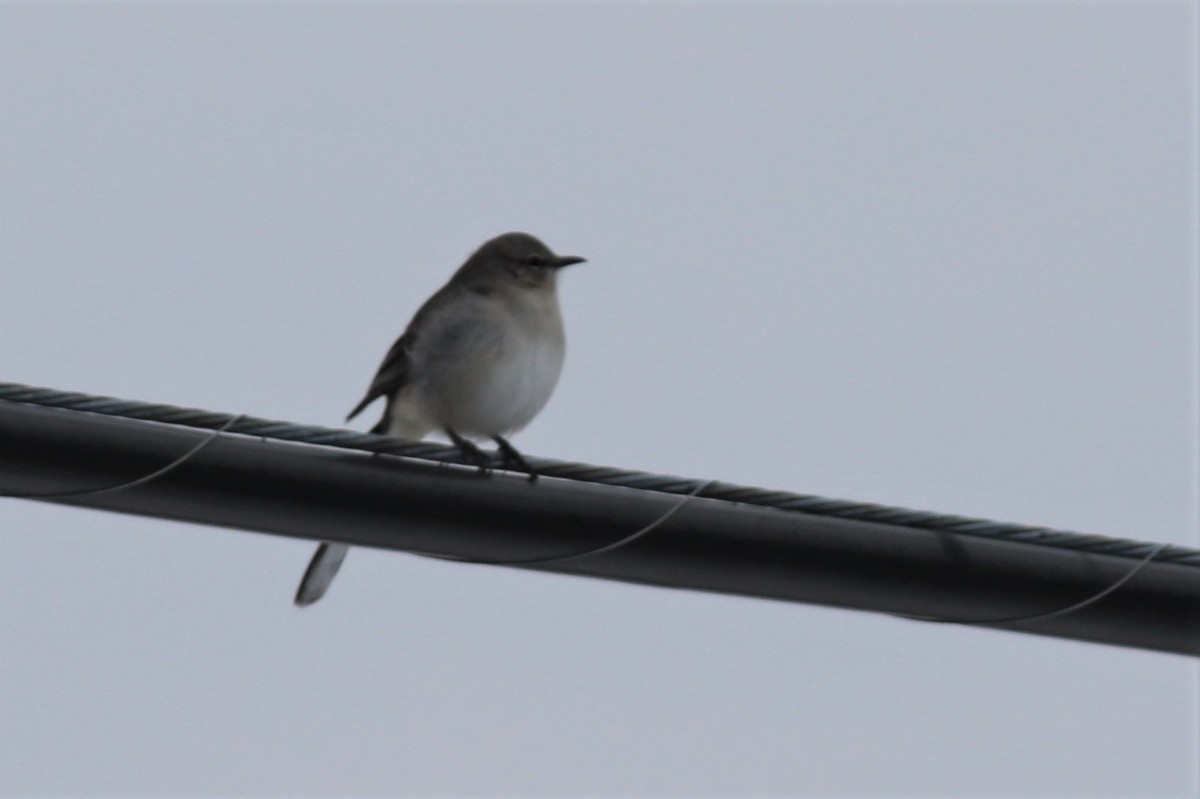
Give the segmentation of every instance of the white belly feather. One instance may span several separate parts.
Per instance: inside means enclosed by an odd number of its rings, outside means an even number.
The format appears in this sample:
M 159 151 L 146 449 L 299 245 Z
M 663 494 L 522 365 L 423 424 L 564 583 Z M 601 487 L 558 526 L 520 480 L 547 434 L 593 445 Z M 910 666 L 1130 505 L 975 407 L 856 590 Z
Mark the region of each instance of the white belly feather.
M 417 421 L 428 428 L 451 428 L 460 435 L 479 438 L 510 434 L 526 426 L 547 403 L 558 381 L 565 354 L 564 336 L 556 298 L 549 292 L 532 303 L 526 302 L 516 309 L 502 303 L 474 303 L 471 312 L 456 319 L 437 320 L 413 351 L 414 375 L 411 385 L 402 393 L 393 409 L 395 416 Z
M 477 436 L 505 435 L 524 428 L 547 403 L 558 381 L 563 361 L 562 343 L 533 338 L 516 345 L 505 347 L 496 359 L 481 369 L 476 380 L 471 380 L 472 390 L 454 397 L 448 408 L 447 425 L 464 435 Z

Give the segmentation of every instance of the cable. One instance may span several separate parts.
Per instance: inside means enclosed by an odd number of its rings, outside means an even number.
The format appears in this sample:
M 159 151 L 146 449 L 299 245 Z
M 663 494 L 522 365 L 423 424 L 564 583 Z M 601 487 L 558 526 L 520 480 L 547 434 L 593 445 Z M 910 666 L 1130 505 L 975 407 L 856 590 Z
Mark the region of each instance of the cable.
M 431 442 L 416 442 L 368 433 L 264 419 L 241 414 L 230 424 L 228 414 L 0 382 L 0 400 L 135 419 L 155 421 L 209 430 L 227 425 L 226 432 L 273 440 L 299 442 L 474 467 L 479 465 L 465 461 L 457 448 Z M 701 490 L 703 497 L 822 516 L 927 530 L 1142 560 L 1159 545 L 1152 543 L 1031 526 L 758 488 L 713 481 Z M 542 476 L 683 495 L 695 490 L 695 479 L 528 456 L 529 464 Z M 1168 544 L 1155 554 L 1156 562 L 1200 566 L 1200 550 Z M 495 466 L 503 466 L 501 458 L 494 458 Z
M 343 524 L 338 537 L 346 543 L 485 564 L 544 566 L 547 570 L 645 584 L 878 611 L 924 621 L 1005 627 L 1022 632 L 1200 655 L 1200 552 L 1184 548 L 1032 527 L 544 459 L 533 459 L 546 478 L 534 491 L 516 490 L 516 476 L 469 480 L 467 474 L 441 475 L 411 463 L 375 464 L 326 449 L 330 446 L 443 463 L 462 463 L 456 448 L 317 427 L 0 384 L 0 483 L 33 499 L 67 499 L 73 504 L 320 540 L 333 524 Z M 530 541 L 558 542 L 559 554 L 506 559 L 471 557 L 479 531 L 486 528 L 497 554 L 528 552 Z M 63 492 L 60 468 L 114 484 Z M 580 551 L 575 523 L 601 544 Z M 158 485 L 153 481 L 202 456 L 203 462 Z M 1060 608 L 1072 594 L 1085 593 L 1093 579 L 1110 584 Z M 127 480 L 129 462 L 148 463 L 147 474 Z M 683 522 L 672 522 L 695 497 L 720 500 L 695 504 Z M 98 502 L 88 495 L 145 486 Z M 629 546 L 669 524 L 651 546 Z M 180 425 L 208 431 L 206 436 L 187 435 Z M 625 547 L 620 557 L 593 557 Z M 1011 615 L 1030 606 L 1051 609 Z M 605 486 L 629 486 L 639 491 L 617 491 Z M 282 446 L 285 440 L 320 446 Z

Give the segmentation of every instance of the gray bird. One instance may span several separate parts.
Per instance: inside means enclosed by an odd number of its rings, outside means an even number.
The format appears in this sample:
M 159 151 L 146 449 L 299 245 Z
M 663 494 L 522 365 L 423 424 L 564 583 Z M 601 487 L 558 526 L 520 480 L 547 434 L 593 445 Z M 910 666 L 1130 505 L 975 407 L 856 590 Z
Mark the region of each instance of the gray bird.
M 405 331 L 388 352 L 363 400 L 347 415 L 351 420 L 378 397 L 386 397 L 384 416 L 371 431 L 416 440 L 436 430 L 444 432 L 466 456 L 484 469 L 491 460 L 469 440 L 490 438 L 497 443 L 505 465 L 524 469 L 533 480 L 537 476 L 504 436 L 524 428 L 546 404 L 558 381 L 565 353 L 565 341 L 556 288 L 557 270 L 586 260 L 575 256 L 559 256 L 530 234 L 512 232 L 485 242 L 417 312 Z M 320 543 L 299 585 L 294 603 L 304 607 L 322 598 L 349 550 L 345 544 Z

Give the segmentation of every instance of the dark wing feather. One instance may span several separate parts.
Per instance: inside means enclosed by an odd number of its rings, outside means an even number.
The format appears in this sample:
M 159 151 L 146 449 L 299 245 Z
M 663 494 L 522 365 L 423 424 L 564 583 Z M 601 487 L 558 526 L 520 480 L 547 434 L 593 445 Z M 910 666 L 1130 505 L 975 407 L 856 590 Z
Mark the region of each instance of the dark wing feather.
M 409 378 L 409 348 L 412 342 L 412 336 L 406 332 L 392 346 L 376 374 L 365 397 L 347 416 L 347 421 L 351 420 L 376 399 L 381 396 L 393 394 L 405 385 Z

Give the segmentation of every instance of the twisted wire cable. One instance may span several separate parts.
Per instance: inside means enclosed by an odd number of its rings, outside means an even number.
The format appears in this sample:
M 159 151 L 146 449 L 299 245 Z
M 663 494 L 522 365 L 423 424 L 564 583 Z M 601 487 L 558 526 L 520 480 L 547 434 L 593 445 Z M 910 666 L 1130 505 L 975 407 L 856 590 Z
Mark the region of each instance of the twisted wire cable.
M 820 516 L 863 521 L 984 538 L 1016 542 L 1126 558 L 1200 567 L 1200 551 L 1192 548 L 988 520 L 711 481 L 697 489 L 698 481 L 693 479 L 525 455 L 530 466 L 543 476 L 762 506 Z M 211 431 L 399 456 L 413 459 L 470 466 L 479 465 L 465 460 L 457 448 L 432 442 L 416 442 L 381 435 L 194 409 L 9 383 L 0 383 L 0 400 L 182 426 Z M 498 454 L 492 461 L 497 468 L 504 466 Z

